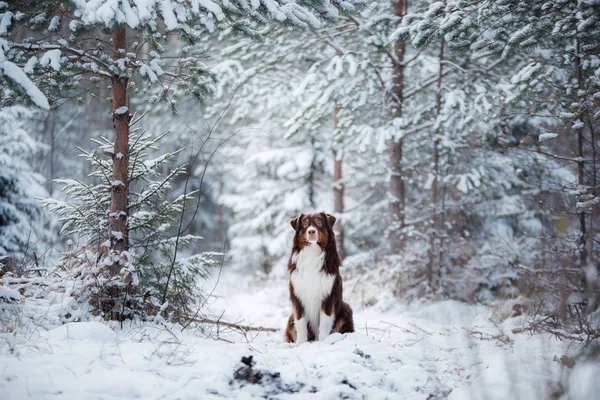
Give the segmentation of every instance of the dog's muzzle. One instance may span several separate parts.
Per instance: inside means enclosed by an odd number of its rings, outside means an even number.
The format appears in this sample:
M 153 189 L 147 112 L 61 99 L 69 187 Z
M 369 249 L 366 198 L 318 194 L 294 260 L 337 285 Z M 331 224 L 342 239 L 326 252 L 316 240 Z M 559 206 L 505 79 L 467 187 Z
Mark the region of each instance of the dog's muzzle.
M 309 242 L 316 242 L 318 239 L 318 232 L 314 227 L 310 227 L 307 231 L 307 238 Z

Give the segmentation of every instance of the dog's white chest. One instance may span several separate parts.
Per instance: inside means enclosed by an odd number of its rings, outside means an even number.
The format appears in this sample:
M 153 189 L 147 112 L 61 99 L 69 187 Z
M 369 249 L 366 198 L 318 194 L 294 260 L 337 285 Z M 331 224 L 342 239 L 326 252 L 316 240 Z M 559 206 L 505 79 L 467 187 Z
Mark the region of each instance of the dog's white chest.
M 318 331 L 320 311 L 322 302 L 331 292 L 335 276 L 321 271 L 324 261 L 325 254 L 318 245 L 312 244 L 294 255 L 292 260 L 295 261 L 296 268 L 291 274 L 291 280 L 294 290 L 295 295 L 300 299 L 305 310 L 305 317 L 316 335 Z

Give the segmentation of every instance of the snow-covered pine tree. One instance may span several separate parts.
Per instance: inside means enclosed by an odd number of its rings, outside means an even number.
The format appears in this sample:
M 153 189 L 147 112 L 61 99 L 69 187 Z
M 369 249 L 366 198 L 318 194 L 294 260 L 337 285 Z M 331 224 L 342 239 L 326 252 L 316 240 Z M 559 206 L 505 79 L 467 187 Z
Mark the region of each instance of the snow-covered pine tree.
M 30 158 L 36 153 L 43 150 L 42 146 L 31 137 L 23 128 L 32 117 L 35 111 L 20 106 L 0 107 L 0 258 L 0 262 L 11 265 L 11 270 L 15 267 L 21 268 L 24 263 L 30 261 L 39 244 L 43 243 L 48 233 L 45 227 L 45 215 L 36 198 L 46 196 L 43 177 L 32 169 L 29 163 Z
M 43 204 L 59 215 L 63 224 L 61 233 L 75 239 L 76 246 L 68 251 L 62 261 L 70 274 L 79 276 L 82 280 L 78 295 L 79 302 L 89 301 L 95 311 L 107 318 L 131 318 L 136 315 L 144 317 L 156 315 L 159 311 L 173 320 L 180 321 L 186 316 L 192 315 L 203 302 L 203 293 L 199 291 L 198 279 L 206 276 L 208 267 L 216 262 L 211 252 L 186 257 L 184 249 L 202 238 L 198 236 L 180 234 L 179 222 L 186 206 L 197 193 L 188 192 L 172 200 L 168 198 L 174 178 L 185 173 L 185 165 L 172 168 L 172 162 L 180 151 L 156 156 L 152 155 L 158 150 L 158 143 L 166 137 L 168 132 L 155 138 L 139 128 L 131 131 L 129 149 L 133 162 L 129 165 L 128 178 L 130 186 L 128 235 L 130 239 L 129 250 L 116 255 L 110 252 L 110 244 L 106 239 L 106 231 L 110 222 L 106 210 L 110 202 L 110 187 L 115 184 L 110 175 L 112 164 L 103 154 L 112 153 L 112 142 L 105 138 L 95 141 L 99 146 L 95 152 L 81 151 L 86 160 L 92 165 L 94 183 L 89 184 L 71 179 L 58 180 L 69 200 L 45 199 Z M 103 268 L 116 262 L 124 265 L 118 277 L 106 277 L 102 272 Z

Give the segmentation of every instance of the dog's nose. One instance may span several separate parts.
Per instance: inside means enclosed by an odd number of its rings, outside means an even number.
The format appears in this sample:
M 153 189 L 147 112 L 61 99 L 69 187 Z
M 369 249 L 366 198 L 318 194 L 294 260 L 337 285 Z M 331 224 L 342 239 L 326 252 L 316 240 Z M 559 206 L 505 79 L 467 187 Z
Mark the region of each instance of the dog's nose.
M 309 235 L 313 235 L 317 233 L 316 229 L 311 227 L 312 228 L 309 228 L 307 232 Z

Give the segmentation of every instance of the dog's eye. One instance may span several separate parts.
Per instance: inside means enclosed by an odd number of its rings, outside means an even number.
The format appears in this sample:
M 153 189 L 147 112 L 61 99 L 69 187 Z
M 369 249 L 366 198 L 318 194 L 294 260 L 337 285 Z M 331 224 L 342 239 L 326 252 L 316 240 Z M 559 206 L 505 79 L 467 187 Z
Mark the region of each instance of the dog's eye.
M 303 227 L 307 227 L 309 225 L 309 221 L 308 219 L 304 219 L 302 223 Z
M 322 227 L 322 220 L 319 218 L 315 218 L 315 222 L 318 227 Z

